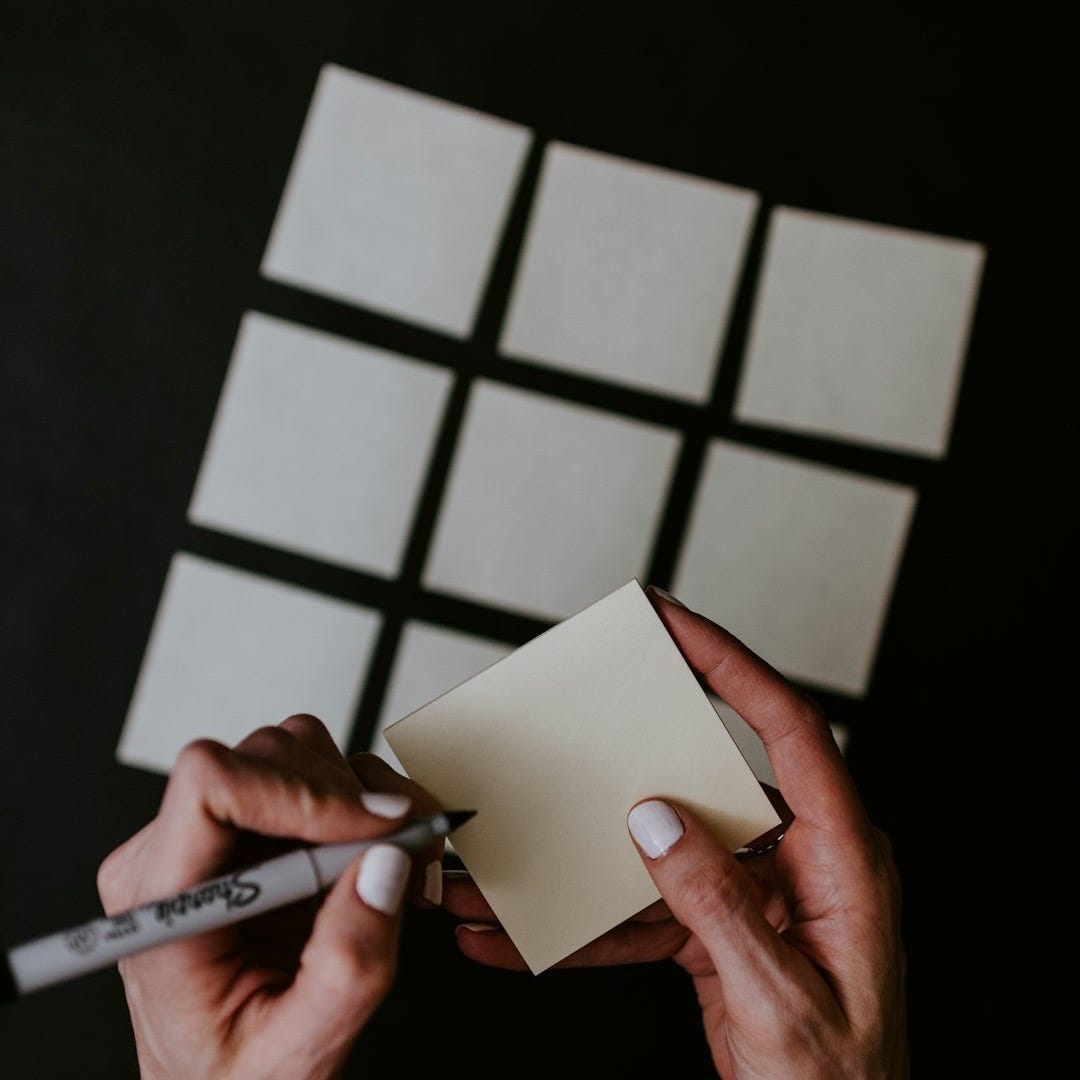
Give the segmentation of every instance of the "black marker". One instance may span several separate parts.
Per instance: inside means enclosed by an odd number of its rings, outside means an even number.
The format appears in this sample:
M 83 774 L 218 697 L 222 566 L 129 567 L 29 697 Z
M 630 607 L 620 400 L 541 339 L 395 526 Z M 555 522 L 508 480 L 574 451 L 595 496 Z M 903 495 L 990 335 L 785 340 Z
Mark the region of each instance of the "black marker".
M 392 843 L 408 851 L 418 851 L 448 834 L 473 816 L 475 811 L 448 811 L 426 818 L 414 820 L 394 834 L 360 842 L 332 844 L 298 850 L 194 886 L 175 895 L 143 905 L 111 917 L 104 917 L 9 949 L 0 970 L 0 1000 L 6 1001 L 111 965 L 131 955 L 230 924 L 312 896 L 331 885 L 359 853 L 376 843 Z

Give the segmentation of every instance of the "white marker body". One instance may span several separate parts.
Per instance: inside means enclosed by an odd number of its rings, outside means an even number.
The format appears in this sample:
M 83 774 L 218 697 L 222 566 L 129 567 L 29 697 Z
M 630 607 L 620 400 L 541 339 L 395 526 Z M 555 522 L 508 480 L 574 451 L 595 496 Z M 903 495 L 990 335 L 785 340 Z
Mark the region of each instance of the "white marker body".
M 317 894 L 336 880 L 354 858 L 374 843 L 389 842 L 415 852 L 447 832 L 450 826 L 443 814 L 411 823 L 393 835 L 369 841 L 325 845 L 308 849 L 301 849 L 194 886 L 175 895 L 112 916 L 100 918 L 10 949 L 6 956 L 18 994 L 25 994 L 111 965 L 131 955 L 234 923 Z

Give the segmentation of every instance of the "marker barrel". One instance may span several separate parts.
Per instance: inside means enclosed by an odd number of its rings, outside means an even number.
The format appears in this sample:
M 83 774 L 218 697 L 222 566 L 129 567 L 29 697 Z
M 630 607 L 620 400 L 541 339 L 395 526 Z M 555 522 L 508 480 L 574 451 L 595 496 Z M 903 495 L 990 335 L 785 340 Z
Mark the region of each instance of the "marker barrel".
M 315 895 L 332 884 L 360 853 L 377 843 L 392 843 L 414 853 L 447 834 L 456 825 L 472 816 L 472 811 L 454 811 L 412 821 L 393 834 L 366 841 L 322 845 L 294 851 L 248 868 L 225 874 L 168 897 L 8 949 L 5 968 L 0 954 L 0 995 L 5 999 L 24 994 L 115 964 L 126 957 L 234 923 Z
M 19 995 L 115 964 L 127 956 L 233 923 L 240 917 L 246 918 L 312 895 L 321 887 L 313 864 L 306 850 L 297 850 L 246 870 L 220 876 L 173 896 L 126 911 L 112 918 L 105 917 L 11 948 L 6 956 Z

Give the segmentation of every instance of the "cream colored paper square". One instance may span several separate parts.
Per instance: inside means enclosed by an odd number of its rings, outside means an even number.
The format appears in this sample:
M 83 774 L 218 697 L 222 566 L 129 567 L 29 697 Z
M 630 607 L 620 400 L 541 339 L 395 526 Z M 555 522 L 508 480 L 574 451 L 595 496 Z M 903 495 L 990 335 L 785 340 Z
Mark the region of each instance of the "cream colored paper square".
M 321 72 L 262 265 L 266 277 L 465 338 L 471 331 L 530 138 L 529 130 L 503 120 L 328 63 Z
M 232 745 L 259 726 L 277 723 L 292 713 L 309 712 L 321 717 L 338 746 L 346 747 L 364 674 L 381 622 L 377 612 L 182 552 L 173 557 L 117 751 L 121 763 L 168 774 L 185 743 L 207 736 Z
M 765 249 L 762 273 L 736 405 L 737 419 L 935 457 L 946 453 L 985 251 L 975 243 L 783 207 L 773 213 Z
M 679 436 L 668 428 L 480 379 L 472 389 L 422 582 L 427 587 L 547 619 L 559 620 L 642 572 L 647 565 L 679 451 Z
M 733 850 L 779 823 L 774 810 L 636 581 L 629 583 L 386 730 L 387 741 L 411 775 L 447 807 L 477 809 L 477 816 L 453 835 L 456 849 L 532 971 L 541 972 L 651 903 L 659 896 L 628 835 L 624 818 L 634 802 L 656 794 L 684 801 L 710 822 L 724 843 Z
M 710 444 L 673 585 L 675 594 L 695 597 L 696 608 L 716 620 L 787 675 L 829 690 L 858 696 L 866 692 L 917 495 L 908 487 L 731 442 L 715 440 Z
M 410 622 L 405 625 L 395 658 L 378 723 L 369 749 L 399 771 L 403 767 L 386 742 L 385 729 L 435 698 L 477 674 L 515 650 L 512 645 L 420 622 Z
M 435 366 L 251 311 L 244 316 L 189 511 L 192 522 L 367 572 L 392 576 L 397 574 L 453 377 Z
M 707 401 L 758 196 L 753 193 L 705 179 L 556 142 L 546 150 L 536 198 L 500 344 L 505 355 L 544 362 L 558 368 L 695 401 Z

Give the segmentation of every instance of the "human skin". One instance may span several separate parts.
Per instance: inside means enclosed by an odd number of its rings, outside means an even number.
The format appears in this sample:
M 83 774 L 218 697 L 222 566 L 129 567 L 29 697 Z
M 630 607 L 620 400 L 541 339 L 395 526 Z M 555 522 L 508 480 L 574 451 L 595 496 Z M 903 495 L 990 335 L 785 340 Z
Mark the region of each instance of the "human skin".
M 320 1080 L 337 1075 L 358 1034 L 386 995 L 394 979 L 402 895 L 406 888 L 422 904 L 425 870 L 441 857 L 441 842 L 412 859 L 389 843 L 368 849 L 325 895 L 124 960 L 119 965 L 131 1016 L 143 1078 Z M 157 817 L 104 860 L 99 872 L 98 889 L 107 915 L 165 896 L 229 870 L 259 861 L 298 845 L 374 839 L 400 828 L 406 816 L 432 813 L 439 808 L 423 791 L 369 753 L 345 760 L 318 719 L 303 714 L 254 732 L 232 749 L 205 739 L 184 749 L 170 778 Z
M 604 966 L 672 958 L 692 977 L 714 1063 L 724 1078 L 895 1078 L 908 1076 L 904 953 L 899 931 L 900 885 L 887 837 L 871 824 L 820 708 L 726 631 L 657 590 L 648 591 L 655 609 L 694 672 L 753 727 L 766 746 L 790 820 L 781 841 L 767 852 L 740 860 L 726 850 L 686 808 L 646 798 L 629 811 L 630 834 L 663 899 L 562 962 L 559 967 Z M 443 906 L 468 922 L 456 928 L 459 947 L 470 958 L 492 967 L 525 970 L 524 962 L 468 874 L 447 873 Z

